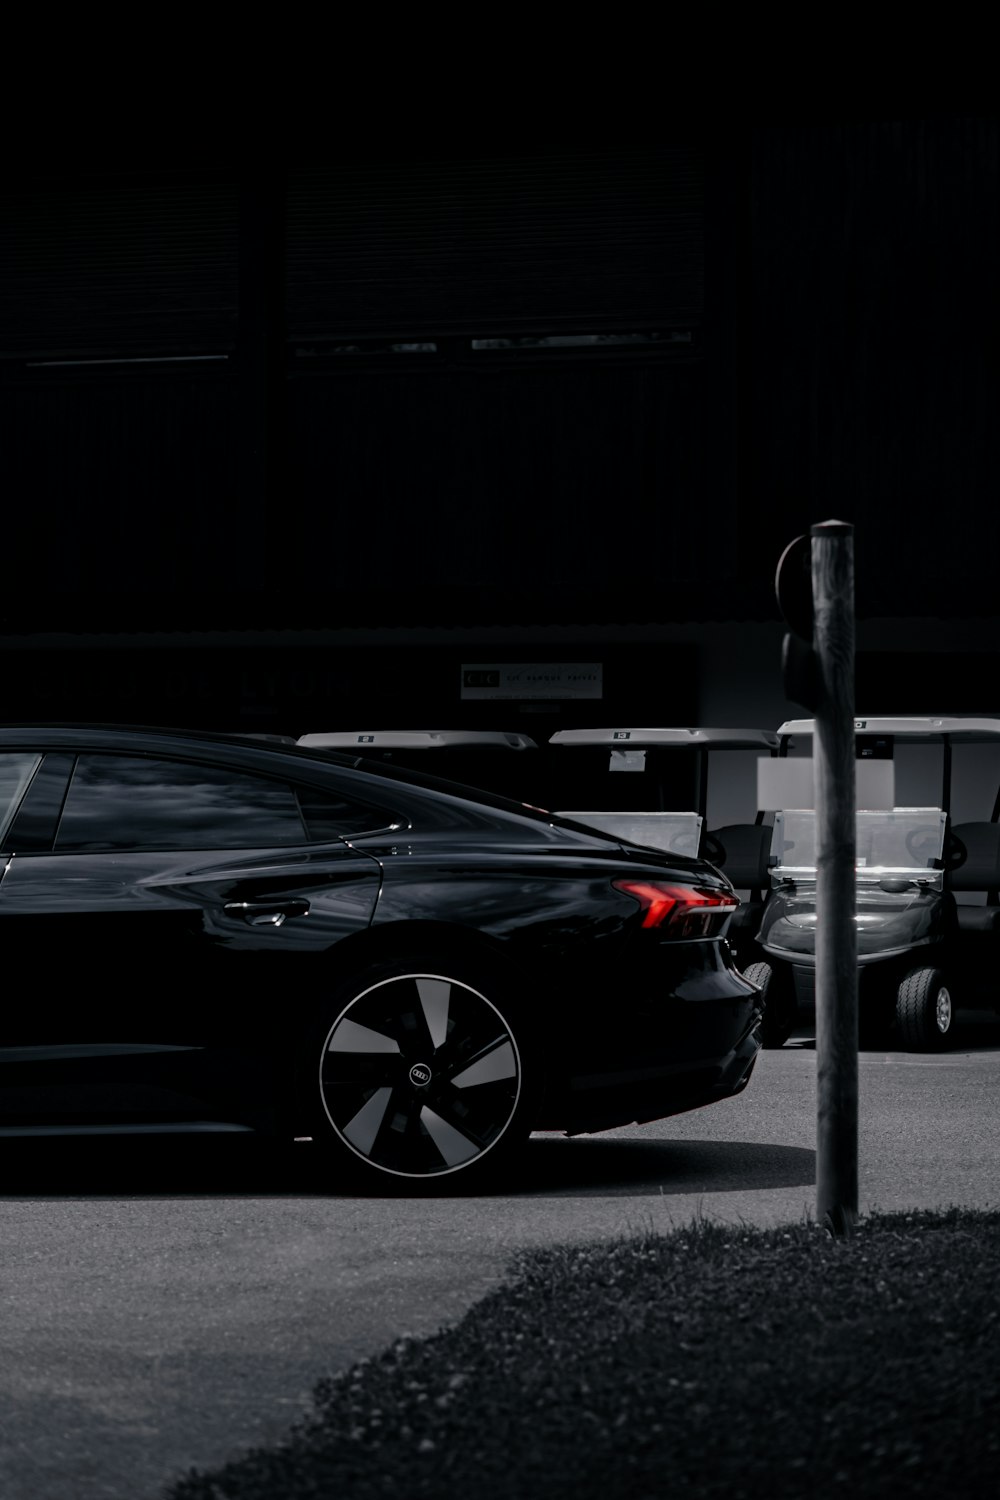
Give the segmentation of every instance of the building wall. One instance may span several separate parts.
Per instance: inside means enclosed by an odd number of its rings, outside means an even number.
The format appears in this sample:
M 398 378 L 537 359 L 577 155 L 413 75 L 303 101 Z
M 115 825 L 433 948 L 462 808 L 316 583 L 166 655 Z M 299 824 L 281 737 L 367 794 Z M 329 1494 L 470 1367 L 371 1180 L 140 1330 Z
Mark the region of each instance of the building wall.
M 169 717 L 280 728 L 344 702 L 353 713 L 473 711 L 450 696 L 460 662 L 488 651 L 534 659 L 633 657 L 607 707 L 630 717 L 780 720 L 773 569 L 785 544 L 815 521 L 837 516 L 855 523 L 858 618 L 884 630 L 858 686 L 935 696 L 947 689 L 953 711 L 996 711 L 997 334 L 1000 125 L 991 118 L 811 123 L 795 120 L 745 128 L 701 119 L 653 145 L 402 160 L 234 162 L 125 173 L 109 161 L 83 177 L 0 177 L 0 485 L 5 503 L 0 617 L 8 716 L 50 703 L 52 715 Z M 243 642 L 210 658 L 220 630 Z
M 987 612 L 997 589 L 994 562 L 1000 551 L 1000 431 L 995 416 L 1000 398 L 1000 284 L 995 273 L 1000 246 L 1000 119 L 934 117 L 896 121 L 775 124 L 755 131 L 751 188 L 753 336 L 744 376 L 757 534 L 756 569 L 773 563 L 775 544 L 830 516 L 848 520 L 856 526 L 859 612 L 867 616 L 953 617 Z
M 677 140 L 623 148 L 540 148 L 520 155 L 337 162 L 234 162 L 232 169 L 116 172 L 112 162 L 82 177 L 0 178 L 0 476 L 14 519 L 8 546 L 20 561 L 2 609 L 14 629 L 340 627 L 377 617 L 389 624 L 656 618 L 673 583 L 696 591 L 704 575 L 703 513 L 710 503 L 733 512 L 731 475 L 708 431 L 724 365 L 713 348 L 724 333 L 718 289 L 705 312 L 707 150 L 696 129 Z M 723 526 L 713 547 L 715 566 L 732 578 L 736 557 Z

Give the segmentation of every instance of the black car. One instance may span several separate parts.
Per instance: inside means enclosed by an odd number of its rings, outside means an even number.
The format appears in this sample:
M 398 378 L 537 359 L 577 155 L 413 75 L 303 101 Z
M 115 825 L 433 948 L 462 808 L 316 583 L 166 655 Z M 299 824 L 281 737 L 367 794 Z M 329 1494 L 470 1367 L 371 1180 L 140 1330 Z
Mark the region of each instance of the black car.
M 503 1161 L 531 1129 L 584 1132 L 668 1116 L 737 1094 L 748 1082 L 759 1047 L 759 992 L 735 970 L 725 933 L 737 901 L 727 880 L 705 861 L 653 852 L 491 794 L 344 755 L 232 735 L 63 725 L 0 728 L 0 932 L 4 969 L 0 1071 L 0 1136 L 246 1130 L 313 1139 L 376 1182 L 476 1177 Z

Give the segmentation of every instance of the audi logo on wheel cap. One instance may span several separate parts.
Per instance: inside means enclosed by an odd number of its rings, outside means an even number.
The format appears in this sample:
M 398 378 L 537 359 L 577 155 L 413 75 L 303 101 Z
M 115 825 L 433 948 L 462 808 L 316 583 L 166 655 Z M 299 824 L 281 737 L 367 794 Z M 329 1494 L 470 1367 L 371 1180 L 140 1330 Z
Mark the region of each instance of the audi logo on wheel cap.
M 432 1075 L 430 1068 L 426 1064 L 420 1063 L 415 1063 L 409 1071 L 409 1077 L 411 1082 L 415 1085 L 420 1087 L 425 1086 L 430 1082 Z

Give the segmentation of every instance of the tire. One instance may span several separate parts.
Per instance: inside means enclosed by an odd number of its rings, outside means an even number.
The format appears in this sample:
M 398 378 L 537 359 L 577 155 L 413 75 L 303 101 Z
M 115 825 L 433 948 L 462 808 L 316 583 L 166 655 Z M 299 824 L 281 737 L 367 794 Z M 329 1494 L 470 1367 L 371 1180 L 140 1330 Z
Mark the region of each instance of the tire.
M 903 1045 L 906 1050 L 916 1052 L 940 1051 L 948 1044 L 953 1020 L 953 1008 L 950 992 L 941 969 L 929 966 L 912 969 L 903 978 L 898 987 L 896 1001 L 896 1020 Z
M 316 1102 L 314 1136 L 349 1174 L 384 1191 L 418 1192 L 430 1186 L 438 1193 L 499 1178 L 529 1134 L 529 1094 L 534 1096 L 534 1064 L 523 1021 L 518 1018 L 506 986 L 468 964 L 425 954 L 380 963 L 339 986 L 310 1038 L 305 1076 Z
M 764 1012 L 761 1027 L 761 1041 L 765 1048 L 776 1049 L 783 1046 L 791 1034 L 797 1018 L 797 1008 L 793 985 L 789 975 L 775 970 L 766 962 L 757 962 L 748 965 L 742 972 L 745 978 L 760 988 Z

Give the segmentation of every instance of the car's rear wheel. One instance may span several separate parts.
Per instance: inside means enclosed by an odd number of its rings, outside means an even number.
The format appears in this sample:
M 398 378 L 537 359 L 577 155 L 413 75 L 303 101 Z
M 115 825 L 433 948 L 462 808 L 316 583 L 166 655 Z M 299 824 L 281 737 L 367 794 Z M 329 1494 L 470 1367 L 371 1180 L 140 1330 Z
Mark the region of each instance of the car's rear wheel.
M 794 988 L 790 975 L 780 969 L 776 970 L 768 962 L 751 963 L 742 971 L 745 977 L 760 988 L 763 1008 L 763 1018 L 761 1026 L 761 1041 L 764 1048 L 781 1048 L 790 1036 L 797 1018 L 797 1009 Z
M 910 970 L 899 983 L 896 1000 L 896 1018 L 903 1046 L 909 1051 L 924 1052 L 943 1050 L 949 1040 L 953 1019 L 953 1007 L 951 994 L 941 970 L 935 967 L 927 966 Z
M 528 1133 L 528 1096 L 533 1080 L 526 1076 L 527 1038 L 507 986 L 469 966 L 425 955 L 393 960 L 348 981 L 334 998 L 313 1038 L 313 1086 L 318 1092 L 318 1138 L 371 1182 L 391 1183 L 405 1191 L 432 1182 L 439 1187 L 496 1177 Z

